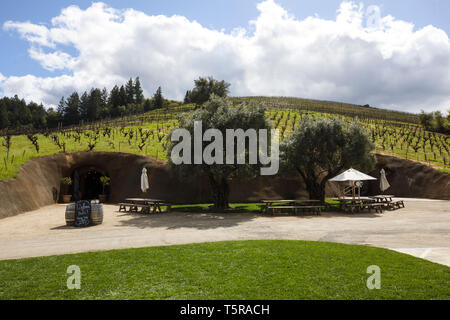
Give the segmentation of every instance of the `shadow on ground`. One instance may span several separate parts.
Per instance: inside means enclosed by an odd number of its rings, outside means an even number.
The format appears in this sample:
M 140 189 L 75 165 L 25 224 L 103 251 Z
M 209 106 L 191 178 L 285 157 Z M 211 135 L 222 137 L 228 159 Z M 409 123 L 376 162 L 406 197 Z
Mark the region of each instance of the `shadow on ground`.
M 169 230 L 183 228 L 192 228 L 202 230 L 234 227 L 238 225 L 255 219 L 258 215 L 253 213 L 185 213 L 179 212 L 161 213 L 145 215 L 138 213 L 132 213 L 116 212 L 116 214 L 124 216 L 131 216 L 131 218 L 120 222 L 119 226 L 134 227 L 142 229 L 147 228 L 165 228 Z
M 350 217 L 355 219 L 362 218 L 379 218 L 381 214 L 368 213 L 350 214 L 345 214 L 337 212 L 325 212 L 318 216 L 311 214 L 300 214 L 295 216 L 287 214 L 277 214 L 273 216 L 269 215 L 262 215 L 259 213 L 253 213 L 249 212 L 241 213 L 232 212 L 228 213 L 194 212 L 167 212 L 152 214 L 148 214 L 124 212 L 115 211 L 118 216 L 128 216 L 132 218 L 119 222 L 118 226 L 135 227 L 140 229 L 151 228 L 165 228 L 169 230 L 184 228 L 191 228 L 200 230 L 204 230 L 220 228 L 228 228 L 237 226 L 243 223 L 251 221 L 257 218 L 263 217 L 268 219 L 280 217 L 285 217 L 301 219 L 332 218 L 341 217 L 346 218 Z
M 64 230 L 73 229 L 76 227 L 64 225 L 60 225 L 62 226 L 54 227 L 50 228 L 50 230 Z
M 382 216 L 384 214 L 380 213 L 376 213 L 370 212 L 372 213 L 367 212 L 359 213 L 353 213 L 355 214 L 339 212 L 332 211 L 330 212 L 323 212 L 320 217 L 329 218 L 343 217 L 348 218 L 378 218 Z
M 50 230 L 67 230 L 82 229 L 86 229 L 93 228 L 98 226 L 100 225 L 91 225 L 84 227 L 78 227 L 72 226 L 63 225 L 59 226 L 50 228 Z

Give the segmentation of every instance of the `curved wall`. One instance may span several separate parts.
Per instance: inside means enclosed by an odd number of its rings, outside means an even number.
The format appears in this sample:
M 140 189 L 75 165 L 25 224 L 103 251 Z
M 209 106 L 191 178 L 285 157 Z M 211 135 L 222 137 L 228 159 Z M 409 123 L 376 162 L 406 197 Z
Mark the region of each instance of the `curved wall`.
M 21 167 L 18 178 L 0 182 L 0 218 L 11 216 L 57 202 L 60 196 L 60 179 L 64 176 L 70 176 L 75 168 L 92 166 L 108 173 L 111 179 L 109 202 L 117 203 L 128 197 L 142 197 L 163 199 L 173 203 L 185 203 L 210 202 L 209 181 L 201 176 L 190 181 L 181 181 L 169 172 L 166 163 L 151 157 L 120 153 L 94 152 L 80 152 L 68 154 L 60 154 L 34 159 L 28 162 Z M 392 186 L 388 192 L 397 196 L 443 199 L 450 199 L 450 175 L 439 172 L 429 167 L 419 163 L 389 156 L 377 155 L 378 161 L 377 168 L 371 174 L 377 178 L 381 167 L 386 169 L 388 179 Z M 230 184 L 230 200 L 234 202 L 257 201 L 266 198 L 297 198 L 308 197 L 300 177 L 295 177 L 291 179 L 276 177 L 259 177 L 251 180 L 233 180 Z M 148 170 L 150 189 L 145 194 L 140 191 L 140 172 L 145 165 Z M 371 182 L 368 189 L 371 194 L 379 193 L 378 182 Z
M 377 160 L 376 169 L 370 173 L 373 177 L 380 178 L 380 173 L 381 167 L 385 169 L 387 179 L 391 186 L 385 193 L 395 195 L 399 197 L 412 197 L 450 200 L 450 174 L 437 171 L 431 167 L 418 162 L 390 156 L 377 154 Z M 369 185 L 369 194 L 380 194 L 379 181 L 372 181 Z

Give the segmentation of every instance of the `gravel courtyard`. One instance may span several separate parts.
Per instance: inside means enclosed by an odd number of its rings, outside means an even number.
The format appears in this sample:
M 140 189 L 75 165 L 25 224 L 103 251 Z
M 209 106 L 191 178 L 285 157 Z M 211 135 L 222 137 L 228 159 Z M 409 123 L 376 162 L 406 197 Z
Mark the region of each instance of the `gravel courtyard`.
M 85 228 L 74 228 L 65 226 L 65 205 L 53 205 L 30 212 L 0 220 L 0 260 L 103 250 L 179 244 L 200 242 L 234 240 L 279 239 L 307 240 L 361 244 L 387 248 L 406 253 L 435 262 L 450 266 L 450 201 L 415 199 L 404 199 L 406 208 L 394 211 L 387 211 L 382 214 L 368 213 L 353 215 L 346 215 L 339 213 L 324 213 L 320 216 L 261 216 L 257 214 L 239 214 L 167 213 L 151 215 L 131 214 L 117 211 L 119 206 L 111 205 L 104 205 L 104 221 L 102 225 Z

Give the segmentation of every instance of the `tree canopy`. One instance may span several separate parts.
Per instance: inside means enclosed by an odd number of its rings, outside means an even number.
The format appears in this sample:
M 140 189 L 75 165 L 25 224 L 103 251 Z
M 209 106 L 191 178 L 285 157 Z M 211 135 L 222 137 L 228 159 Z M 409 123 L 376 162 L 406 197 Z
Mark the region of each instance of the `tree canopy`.
M 225 80 L 220 81 L 216 80 L 212 77 L 204 78 L 200 76 L 198 80 L 194 80 L 195 87 L 191 90 L 187 91 L 184 99 L 185 103 L 193 103 L 199 106 L 209 100 L 212 95 L 215 95 L 219 97 L 224 97 L 228 96 L 230 84 L 224 81 Z
M 159 86 L 153 97 L 153 100 L 154 108 L 162 108 L 164 105 L 165 100 L 162 94 L 162 90 Z
M 294 131 L 291 135 L 284 140 L 280 147 L 281 163 L 286 173 L 295 172 L 301 176 L 305 183 L 306 187 L 311 199 L 325 200 L 325 185 L 328 180 L 338 174 L 344 169 L 352 167 L 364 171 L 372 169 L 375 162 L 375 158 L 371 152 L 374 146 L 361 126 L 355 122 L 347 125 L 342 121 L 336 118 L 329 119 L 325 118 L 314 119 L 306 117 Z
M 91 88 L 91 90 L 80 93 L 74 92 L 67 97 L 61 98 L 56 109 L 50 108 L 46 110 L 42 104 L 39 105 L 33 102 L 28 103 L 16 96 L 12 98 L 5 97 L 0 99 L 0 130 L 7 129 L 6 131 L 27 132 L 34 130 L 39 130 L 49 128 L 55 128 L 61 125 L 68 126 L 73 125 L 77 125 L 81 122 L 91 122 L 106 118 L 111 118 L 146 112 L 152 109 L 164 107 L 177 106 L 181 103 L 175 101 L 167 100 L 162 97 L 162 91 L 160 86 L 158 89 L 159 94 L 155 104 L 154 99 L 145 99 L 139 77 L 136 77 L 134 81 L 130 78 L 125 85 L 115 85 L 110 92 L 105 88 Z
M 436 111 L 427 113 L 422 110 L 419 116 L 420 123 L 423 125 L 426 130 L 447 134 L 450 134 L 450 110 L 449 110 L 446 118 L 440 111 Z
M 260 107 L 253 103 L 244 103 L 233 107 L 231 103 L 228 99 L 213 95 L 203 106 L 195 111 L 180 118 L 180 123 L 179 128 L 185 128 L 190 134 L 190 145 L 194 147 L 194 121 L 201 121 L 203 132 L 209 129 L 217 129 L 222 133 L 222 137 L 226 137 L 226 129 L 241 129 L 245 131 L 248 129 L 270 129 L 271 127 L 265 116 L 265 109 Z M 237 160 L 232 164 L 221 164 L 217 162 L 209 164 L 204 163 L 200 164 L 175 164 L 172 160 L 172 151 L 177 143 L 169 140 L 168 151 L 169 165 L 175 171 L 184 179 L 197 175 L 203 175 L 208 177 L 215 207 L 221 209 L 227 208 L 229 204 L 228 200 L 229 192 L 229 179 L 233 177 L 247 178 L 256 175 L 261 164 L 250 164 L 248 157 L 245 160 L 245 164 L 237 164 Z M 202 150 L 216 140 L 218 138 L 213 136 L 209 141 L 202 141 Z M 218 152 L 222 153 L 224 159 L 227 155 L 227 151 L 222 148 L 213 152 L 213 156 L 218 156 Z M 237 143 L 235 143 L 232 154 L 237 155 Z M 194 159 L 194 148 L 191 148 L 191 159 Z M 248 154 L 248 144 L 245 143 L 245 154 Z

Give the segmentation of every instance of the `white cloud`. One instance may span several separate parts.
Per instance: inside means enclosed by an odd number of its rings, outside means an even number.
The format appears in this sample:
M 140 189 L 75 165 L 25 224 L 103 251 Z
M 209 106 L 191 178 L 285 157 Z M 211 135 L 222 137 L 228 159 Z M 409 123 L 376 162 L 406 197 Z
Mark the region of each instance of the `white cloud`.
M 41 48 L 38 49 L 34 47 L 29 48 L 29 53 L 31 58 L 40 62 L 41 66 L 49 71 L 53 71 L 63 69 L 71 69 L 76 60 L 68 54 L 64 52 L 59 51 L 55 51 L 50 53 L 44 53 Z
M 30 43 L 34 43 L 36 44 L 50 47 L 54 47 L 54 44 L 50 42 L 49 36 L 49 32 L 48 28 L 42 25 L 37 25 L 30 22 L 20 22 L 6 21 L 3 26 L 4 30 L 15 30 L 21 34 L 22 38 L 27 39 Z
M 196 77 L 209 75 L 231 82 L 232 95 L 279 95 L 343 101 L 409 111 L 442 109 L 450 108 L 450 43 L 446 32 L 432 26 L 416 30 L 413 24 L 399 20 L 389 15 L 381 18 L 375 27 L 367 27 L 366 7 L 343 1 L 334 20 L 321 19 L 316 15 L 300 20 L 271 0 L 258 3 L 259 16 L 245 27 L 238 27 L 230 33 L 210 29 L 181 16 L 150 15 L 131 9 L 120 11 L 101 3 L 94 3 L 84 11 L 74 5 L 62 10 L 60 15 L 52 19 L 50 27 L 26 22 L 7 22 L 2 26 L 6 30 L 14 30 L 30 43 L 29 55 L 48 70 L 63 70 L 67 75 L 43 78 L 32 75 L 0 79 L 0 86 L 6 95 L 17 94 L 31 100 L 56 105 L 61 96 L 76 90 L 83 91 L 93 86 L 110 88 L 115 84 L 122 83 L 131 77 L 140 76 L 144 87 L 144 93 L 149 97 L 160 84 L 166 97 L 182 99 L 186 90 L 191 88 Z M 63 50 L 64 46 L 71 46 L 79 53 L 73 57 Z

